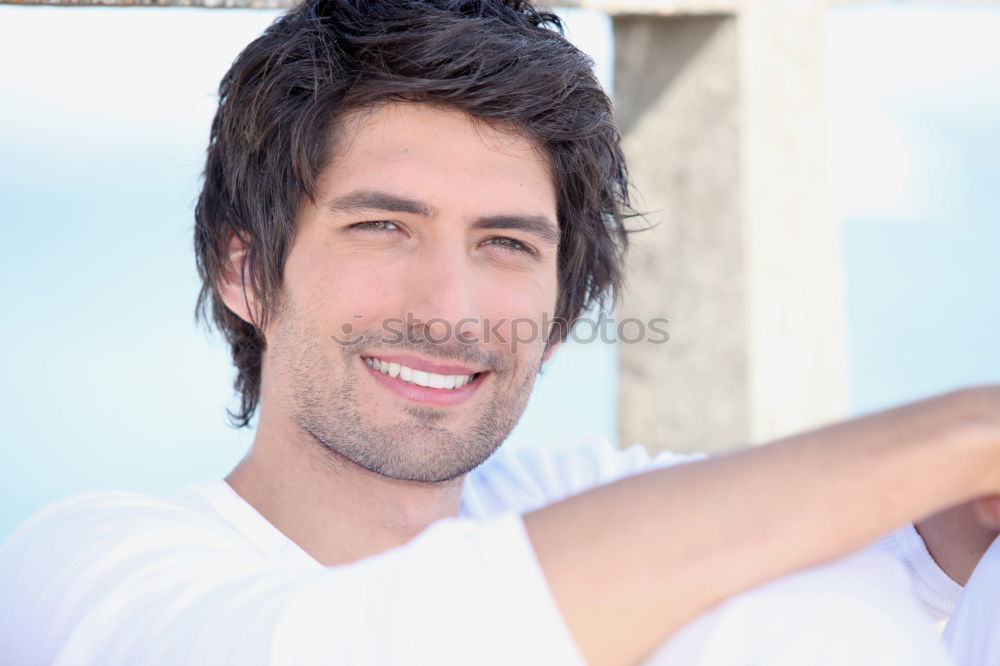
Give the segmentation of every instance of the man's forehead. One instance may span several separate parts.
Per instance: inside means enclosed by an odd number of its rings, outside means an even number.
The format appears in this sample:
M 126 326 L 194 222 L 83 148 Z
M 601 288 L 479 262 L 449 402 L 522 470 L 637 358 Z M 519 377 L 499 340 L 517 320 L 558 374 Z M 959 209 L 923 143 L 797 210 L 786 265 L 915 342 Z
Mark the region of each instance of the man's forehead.
M 525 129 L 510 122 L 496 122 L 473 115 L 457 107 L 436 103 L 413 101 L 384 101 L 367 106 L 348 110 L 339 115 L 331 129 L 335 154 L 342 154 L 350 150 L 360 136 L 372 136 L 390 129 L 402 129 L 409 133 L 423 134 L 430 126 L 439 125 L 443 119 L 448 118 L 455 124 L 463 125 L 465 131 L 477 137 L 485 145 L 495 150 L 549 162 L 550 158 L 547 150 Z
M 464 182 L 464 195 L 496 193 L 505 196 L 503 209 L 489 212 L 550 217 L 556 227 L 556 185 L 547 153 L 523 133 L 507 128 L 499 128 L 457 109 L 438 105 L 404 102 L 382 104 L 375 107 L 354 110 L 343 115 L 332 134 L 331 151 L 319 179 L 318 203 L 333 208 L 359 208 L 362 203 L 369 207 L 435 216 L 434 203 L 425 194 L 434 188 L 442 194 Z M 426 176 L 435 171 L 450 175 L 450 182 L 428 183 Z M 526 211 L 518 209 L 518 202 L 533 202 Z

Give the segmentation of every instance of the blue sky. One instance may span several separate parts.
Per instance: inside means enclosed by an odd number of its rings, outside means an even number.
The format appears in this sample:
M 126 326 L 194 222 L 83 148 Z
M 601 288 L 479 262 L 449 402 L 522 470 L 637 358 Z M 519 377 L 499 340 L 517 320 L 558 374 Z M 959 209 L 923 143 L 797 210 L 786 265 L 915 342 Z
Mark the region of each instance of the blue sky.
M 994 290 L 1000 282 L 1000 185 L 1000 30 L 1000 7 L 931 4 L 859 5 L 830 12 L 829 45 L 832 185 L 838 212 L 844 223 L 848 323 L 854 410 L 865 411 L 973 383 L 996 381 L 1000 375 L 1000 300 Z

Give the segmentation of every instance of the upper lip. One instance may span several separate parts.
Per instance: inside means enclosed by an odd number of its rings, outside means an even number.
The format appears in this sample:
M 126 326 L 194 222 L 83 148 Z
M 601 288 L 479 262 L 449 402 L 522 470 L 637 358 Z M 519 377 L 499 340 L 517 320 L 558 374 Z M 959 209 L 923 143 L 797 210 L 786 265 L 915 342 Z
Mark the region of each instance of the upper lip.
M 435 362 L 412 355 L 402 354 L 385 354 L 376 352 L 362 354 L 362 357 L 374 358 L 391 363 L 395 362 L 415 370 L 444 375 L 472 375 L 484 371 L 461 365 Z

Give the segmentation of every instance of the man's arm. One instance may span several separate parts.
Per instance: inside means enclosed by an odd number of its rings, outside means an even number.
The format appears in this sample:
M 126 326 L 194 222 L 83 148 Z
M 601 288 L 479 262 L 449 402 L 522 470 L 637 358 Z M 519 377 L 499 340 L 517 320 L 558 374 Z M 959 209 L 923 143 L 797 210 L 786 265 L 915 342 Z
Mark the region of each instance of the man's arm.
M 586 492 L 528 514 L 524 521 L 556 600 L 581 651 L 591 664 L 633 663 L 692 618 L 728 597 L 784 574 L 846 554 L 899 525 L 922 518 L 947 507 L 1000 491 L 1000 389 L 990 387 L 964 390 L 780 440 L 771 445 L 707 461 L 653 471 Z

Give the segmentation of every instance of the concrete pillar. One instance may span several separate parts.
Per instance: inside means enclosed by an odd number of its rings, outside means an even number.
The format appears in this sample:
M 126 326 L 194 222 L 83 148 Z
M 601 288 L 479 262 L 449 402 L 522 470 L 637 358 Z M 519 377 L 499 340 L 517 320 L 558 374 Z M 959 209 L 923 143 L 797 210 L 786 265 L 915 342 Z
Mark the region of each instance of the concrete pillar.
M 619 410 L 621 443 L 643 442 L 653 449 L 721 450 L 770 439 L 845 415 L 848 404 L 840 236 L 827 204 L 824 79 L 825 3 L 819 1 L 749 0 L 732 13 L 695 17 L 615 16 L 615 95 L 640 209 L 646 212 L 651 229 L 634 234 L 628 269 L 629 284 L 617 314 L 619 319 L 666 317 L 671 338 L 667 345 L 620 344 Z

